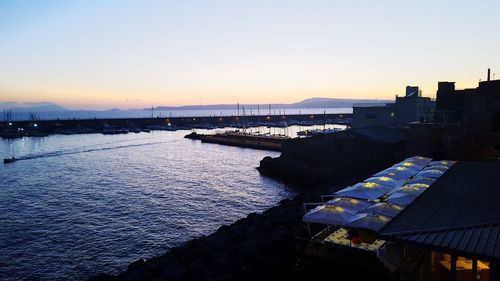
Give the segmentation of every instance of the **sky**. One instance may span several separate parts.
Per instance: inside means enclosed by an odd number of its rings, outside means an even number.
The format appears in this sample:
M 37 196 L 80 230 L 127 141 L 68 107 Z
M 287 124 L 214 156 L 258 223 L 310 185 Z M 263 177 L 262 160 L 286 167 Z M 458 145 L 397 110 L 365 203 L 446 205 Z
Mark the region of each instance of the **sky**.
M 313 97 L 393 99 L 396 94 L 403 95 L 405 85 L 420 85 L 424 96 L 434 97 L 438 81 L 456 81 L 457 88 L 475 87 L 480 79 L 485 79 L 488 66 L 500 76 L 500 35 L 500 1 L 428 1 L 374 0 L 370 1 L 262 0 L 243 1 L 95 0 L 0 0 L 0 102 L 32 102 L 49 101 L 74 109 L 137 108 L 166 105 L 253 103 L 290 103 Z

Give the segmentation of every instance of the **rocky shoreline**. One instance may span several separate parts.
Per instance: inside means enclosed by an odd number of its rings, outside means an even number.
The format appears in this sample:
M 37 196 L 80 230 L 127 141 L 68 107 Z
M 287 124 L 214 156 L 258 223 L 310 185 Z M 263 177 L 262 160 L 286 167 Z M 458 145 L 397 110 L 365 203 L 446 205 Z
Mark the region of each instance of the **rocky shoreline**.
M 292 200 L 286 199 L 280 202 L 278 206 L 271 208 L 260 214 L 252 213 L 230 225 L 222 226 L 213 234 L 192 240 L 179 247 L 174 248 L 164 255 L 147 260 L 139 260 L 130 264 L 126 271 L 116 276 L 106 274 L 102 274 L 92 277 L 88 281 L 117 280 L 133 281 L 138 280 L 279 280 L 302 280 L 296 278 L 304 274 L 301 256 L 295 249 L 297 237 L 307 237 L 307 230 L 302 222 L 303 210 L 302 202 L 317 201 L 319 197 L 327 188 L 323 186 L 306 193 L 299 194 Z
M 283 200 L 276 206 L 267 210 L 261 214 L 253 213 L 231 225 L 221 227 L 213 234 L 192 240 L 179 247 L 174 248 L 163 255 L 146 260 L 139 260 L 130 264 L 125 272 L 117 275 L 100 274 L 89 279 L 91 281 L 179 280 L 303 280 L 333 274 L 339 280 L 373 279 L 376 273 L 350 266 L 321 261 L 302 254 L 296 250 L 303 239 L 309 236 L 302 218 L 304 212 L 303 203 L 320 201 L 319 195 L 334 191 L 369 177 L 375 169 L 392 164 L 393 156 L 373 161 L 365 160 L 361 162 L 355 158 L 349 162 L 345 159 L 334 159 L 326 157 L 305 158 L 297 154 L 297 145 L 313 155 L 324 153 L 334 155 L 334 151 L 328 151 L 332 146 L 330 137 L 311 138 L 315 144 L 309 147 L 297 139 L 298 144 L 290 143 L 279 158 L 264 158 L 259 169 L 262 173 L 302 187 L 301 192 L 291 200 Z M 358 143 L 345 150 L 342 158 L 349 154 L 349 150 L 357 150 Z M 387 281 L 390 276 L 377 276 Z M 334 162 L 342 160 L 346 163 Z M 319 158 L 325 162 L 318 162 Z

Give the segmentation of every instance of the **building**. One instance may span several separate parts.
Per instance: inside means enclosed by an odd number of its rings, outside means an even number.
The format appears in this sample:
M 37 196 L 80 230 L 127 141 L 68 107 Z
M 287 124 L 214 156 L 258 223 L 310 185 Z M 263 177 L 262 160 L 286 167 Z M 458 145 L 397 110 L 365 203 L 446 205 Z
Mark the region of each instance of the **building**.
M 488 70 L 487 80 L 479 83 L 477 88 L 455 90 L 455 82 L 439 82 L 436 101 L 436 107 L 435 122 L 439 123 L 456 124 L 460 124 L 470 129 L 477 130 L 500 132 L 500 80 L 490 80 L 490 70 Z
M 402 276 L 409 277 L 413 280 L 500 280 L 500 213 L 498 208 L 500 200 L 500 161 L 473 161 L 457 163 L 402 212 L 383 227 L 378 234 L 380 238 L 395 244 L 401 249 L 402 265 Z
M 358 128 L 372 126 L 405 126 L 412 122 L 419 121 L 427 121 L 432 119 L 434 108 L 434 103 L 430 98 L 421 96 L 421 92 L 417 86 L 407 86 L 405 96 L 401 97 L 396 96 L 395 102 L 386 104 L 355 104 L 353 107 L 353 127 Z
M 500 159 L 500 80 L 490 80 L 490 70 L 488 70 L 487 80 L 479 82 L 478 87 L 469 89 L 455 89 L 455 82 L 439 82 L 436 97 L 436 107 L 434 117 L 431 122 L 411 123 L 407 145 L 407 149 L 410 154 L 418 154 L 434 158 L 444 158 L 457 160 Z
M 347 266 L 355 265 L 361 270 L 365 270 L 379 275 L 377 280 L 394 280 L 435 281 L 433 280 L 493 281 L 500 280 L 500 213 L 498 207 L 500 200 L 500 160 L 492 161 L 433 161 L 428 157 L 414 156 L 375 174 L 361 182 L 322 196 L 323 202 L 303 204 L 305 209 L 312 207 L 303 217 L 310 234 L 310 239 L 300 248 L 305 254 Z M 310 228 L 312 226 L 327 225 L 326 228 Z
M 353 128 L 360 128 L 372 126 L 396 126 L 395 110 L 396 112 L 395 105 L 392 103 L 384 104 L 386 103 L 374 104 L 368 104 L 366 103 L 362 104 L 353 104 Z

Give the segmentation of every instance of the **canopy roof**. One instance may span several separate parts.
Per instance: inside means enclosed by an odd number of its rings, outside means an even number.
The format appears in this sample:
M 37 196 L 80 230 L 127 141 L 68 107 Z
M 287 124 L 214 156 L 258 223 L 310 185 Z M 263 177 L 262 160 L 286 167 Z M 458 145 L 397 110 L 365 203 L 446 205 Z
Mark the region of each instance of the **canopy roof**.
M 303 216 L 303 221 L 305 222 L 326 224 L 333 225 L 341 225 L 345 223 L 352 217 L 355 215 L 355 212 L 346 208 L 328 205 L 321 205 L 311 210 Z
M 365 210 L 366 213 L 373 213 L 383 215 L 389 217 L 394 217 L 400 212 L 404 209 L 404 207 L 396 204 L 392 204 L 387 202 L 383 202 L 372 205 Z
M 428 186 L 420 186 L 420 184 L 415 184 L 411 185 L 404 185 L 400 187 L 394 189 L 389 192 L 388 194 L 391 195 L 395 193 L 404 193 L 413 195 L 417 196 L 421 194 L 426 188 Z
M 369 207 L 373 205 L 373 204 L 367 201 L 363 200 L 345 197 L 341 198 L 336 198 L 332 200 L 327 201 L 326 204 L 328 205 L 340 207 L 348 209 L 353 211 L 354 212 L 358 212 L 364 210 Z
M 380 176 L 378 177 L 372 177 L 365 180 L 364 182 L 374 182 L 383 185 L 393 188 L 401 186 L 404 184 L 404 181 L 398 180 L 390 177 L 384 176 Z
M 447 166 L 449 168 L 454 165 L 454 164 L 458 162 L 456 161 L 443 160 L 439 161 L 433 161 L 428 164 L 428 166 L 432 166 L 439 165 Z
M 335 193 L 336 196 L 345 197 L 349 197 L 357 199 L 373 200 L 378 198 L 382 196 L 387 193 L 387 189 L 377 188 L 367 188 L 351 186 L 341 190 Z
M 354 216 L 346 223 L 345 222 L 345 226 L 355 228 L 370 229 L 368 230 L 378 231 L 388 222 L 390 221 L 390 218 L 382 215 L 373 214 L 365 213 L 361 213 Z
M 374 176 L 378 177 L 380 176 L 384 176 L 393 178 L 399 180 L 405 181 L 416 174 L 418 172 L 417 171 L 409 169 L 405 167 L 392 167 L 375 174 Z
M 434 178 L 436 179 L 442 176 L 444 172 L 436 169 L 432 169 L 428 170 L 425 170 L 417 174 L 418 177 L 425 177 Z
M 402 205 L 406 206 L 413 202 L 419 194 L 415 194 L 399 192 L 394 192 L 396 193 L 393 193 L 388 197 L 384 200 L 387 202 L 394 204 Z
M 432 178 L 418 177 L 414 177 L 408 181 L 408 184 L 425 184 L 429 186 L 433 184 L 436 179 Z
M 308 212 L 302 219 L 306 222 L 318 223 L 370 229 L 377 231 L 386 223 L 401 212 L 428 188 L 456 162 L 450 161 L 437 161 L 431 162 L 430 158 L 416 156 L 407 159 L 388 168 L 361 182 L 338 191 L 333 194 L 336 198 Z M 379 203 L 373 203 L 374 199 Z M 429 166 L 430 162 L 434 165 Z
M 412 157 L 408 158 L 404 161 L 414 162 L 413 163 L 423 166 L 427 166 L 430 162 L 433 159 L 420 156 L 414 156 Z

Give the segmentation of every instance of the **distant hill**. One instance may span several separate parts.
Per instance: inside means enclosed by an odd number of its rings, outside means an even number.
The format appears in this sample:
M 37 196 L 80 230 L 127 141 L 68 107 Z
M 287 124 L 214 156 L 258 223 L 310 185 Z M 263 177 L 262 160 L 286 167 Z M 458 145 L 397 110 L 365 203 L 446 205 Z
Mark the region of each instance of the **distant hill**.
M 0 103 L 0 111 L 7 110 L 13 114 L 8 115 L 0 113 L 0 121 L 9 119 L 10 115 L 10 120 L 29 120 L 33 118 L 40 119 L 78 119 L 101 118 L 120 118 L 143 117 L 150 117 L 153 113 L 157 116 L 200 116 L 200 114 L 211 115 L 232 114 L 236 114 L 237 104 L 198 105 L 176 106 L 161 106 L 154 108 L 152 113 L 151 108 L 122 110 L 120 109 L 96 110 L 71 110 L 57 104 L 49 102 L 23 103 L 8 102 Z M 272 111 L 285 110 L 296 111 L 302 109 L 307 109 L 314 111 L 331 108 L 352 108 L 353 103 L 386 103 L 391 101 L 385 100 L 357 99 L 310 98 L 296 103 L 286 104 L 271 104 Z M 240 109 L 255 110 L 259 107 L 263 112 L 267 112 L 269 104 L 240 104 Z
M 272 108 L 286 109 L 307 108 L 348 108 L 352 107 L 354 103 L 385 103 L 392 102 L 389 100 L 363 99 L 345 99 L 323 98 L 310 98 L 296 103 L 286 104 L 270 104 Z M 215 105 L 197 105 L 175 106 L 159 106 L 154 109 L 156 110 L 220 110 L 235 109 L 236 104 L 217 104 Z M 260 108 L 266 108 L 270 105 L 268 104 L 240 104 L 240 106 L 244 106 L 250 108 L 256 108 L 260 105 Z M 146 108 L 143 110 L 150 110 L 150 108 Z
M 28 103 L 6 102 L 2 102 L 4 103 L 0 103 L 0 109 L 8 109 L 12 111 L 13 112 L 53 112 L 66 111 L 69 110 L 57 104 L 50 102 L 38 102 Z

